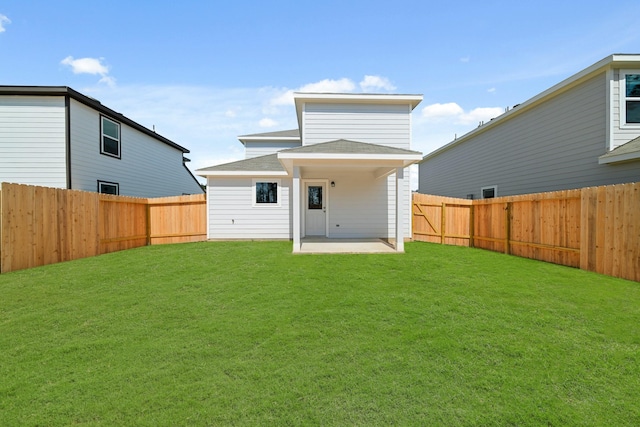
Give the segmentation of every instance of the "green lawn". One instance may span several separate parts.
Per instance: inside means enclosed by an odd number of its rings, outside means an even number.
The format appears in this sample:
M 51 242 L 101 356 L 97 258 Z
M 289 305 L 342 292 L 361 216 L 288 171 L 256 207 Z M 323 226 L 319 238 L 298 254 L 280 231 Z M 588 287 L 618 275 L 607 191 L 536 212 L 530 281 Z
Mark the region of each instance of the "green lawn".
M 126 426 L 273 425 L 347 425 L 610 426 L 640 426 L 640 284 L 555 265 L 480 250 L 409 242 L 404 255 L 292 255 L 290 242 L 229 242 L 156 246 L 0 275 L 0 426 L 119 425 Z

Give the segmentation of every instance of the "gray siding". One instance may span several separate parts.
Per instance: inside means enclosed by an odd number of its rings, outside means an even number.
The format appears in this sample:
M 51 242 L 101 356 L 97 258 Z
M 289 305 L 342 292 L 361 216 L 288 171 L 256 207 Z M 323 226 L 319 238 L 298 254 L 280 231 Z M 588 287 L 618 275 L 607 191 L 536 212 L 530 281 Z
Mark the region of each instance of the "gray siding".
M 606 90 L 607 81 L 603 73 L 519 115 L 445 151 L 421 163 L 419 169 L 419 192 L 465 198 L 469 193 L 480 199 L 480 187 L 498 185 L 498 196 L 541 192 L 610 184 L 640 180 L 640 167 L 637 162 L 617 165 L 598 165 L 598 157 L 606 152 L 607 143 L 606 126 L 607 115 Z
M 376 144 L 405 149 L 410 149 L 411 137 L 411 110 L 409 105 L 377 105 L 357 104 L 305 103 L 303 115 L 303 145 L 308 145 L 335 140 L 343 139 Z
M 292 230 L 290 220 L 292 216 L 290 198 L 291 179 L 281 179 L 281 194 L 280 207 L 259 207 L 253 206 L 253 178 L 209 178 L 207 185 L 208 238 L 213 239 L 292 239 Z M 267 181 L 271 181 L 275 178 L 263 178 Z
M 72 99 L 70 108 L 71 120 L 71 159 L 72 189 L 97 191 L 97 180 L 119 183 L 120 195 L 143 197 L 159 197 L 186 194 L 197 194 L 203 191 L 183 165 L 181 151 L 172 147 L 121 123 L 121 159 L 100 154 L 100 113 Z
M 245 158 L 247 159 L 267 155 L 273 154 L 284 149 L 299 147 L 302 144 L 298 141 L 266 141 L 254 142 L 250 141 L 245 143 Z
M 10 182 L 59 188 L 67 188 L 66 161 L 65 114 L 65 104 L 64 97 L 10 96 L 0 96 L 0 182 Z

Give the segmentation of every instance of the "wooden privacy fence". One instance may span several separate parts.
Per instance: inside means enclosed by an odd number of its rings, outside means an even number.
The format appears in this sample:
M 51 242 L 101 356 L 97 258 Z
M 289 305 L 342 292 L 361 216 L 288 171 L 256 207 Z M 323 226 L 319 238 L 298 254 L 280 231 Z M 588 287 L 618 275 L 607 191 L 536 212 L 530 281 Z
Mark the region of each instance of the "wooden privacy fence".
M 3 183 L 0 186 L 0 273 L 86 257 L 153 244 L 189 242 L 206 240 L 206 204 L 204 195 L 182 196 L 150 199 L 108 195 L 88 192 Z
M 456 199 L 415 193 L 413 197 L 413 236 L 414 240 L 475 247 L 574 267 L 640 282 L 640 183 L 625 184 L 479 200 Z

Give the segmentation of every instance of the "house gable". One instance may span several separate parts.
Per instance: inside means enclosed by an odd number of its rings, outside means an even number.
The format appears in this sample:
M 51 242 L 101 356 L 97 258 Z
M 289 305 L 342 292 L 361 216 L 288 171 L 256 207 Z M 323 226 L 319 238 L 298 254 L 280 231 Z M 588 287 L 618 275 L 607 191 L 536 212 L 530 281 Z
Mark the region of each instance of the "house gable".
M 340 139 L 352 140 L 405 149 L 411 149 L 411 112 L 422 99 L 422 95 L 350 94 L 329 94 L 295 93 L 294 98 L 299 126 L 301 131 L 302 145 L 310 145 Z

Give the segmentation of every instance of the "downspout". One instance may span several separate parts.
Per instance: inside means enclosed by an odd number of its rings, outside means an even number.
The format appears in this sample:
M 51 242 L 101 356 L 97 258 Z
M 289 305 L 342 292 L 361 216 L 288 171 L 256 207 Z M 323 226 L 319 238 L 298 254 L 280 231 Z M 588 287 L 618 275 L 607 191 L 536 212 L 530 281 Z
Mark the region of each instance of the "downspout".
M 70 103 L 70 97 L 67 93 L 65 96 L 65 143 L 66 165 L 66 173 L 67 189 L 72 189 L 71 164 L 71 132 Z

